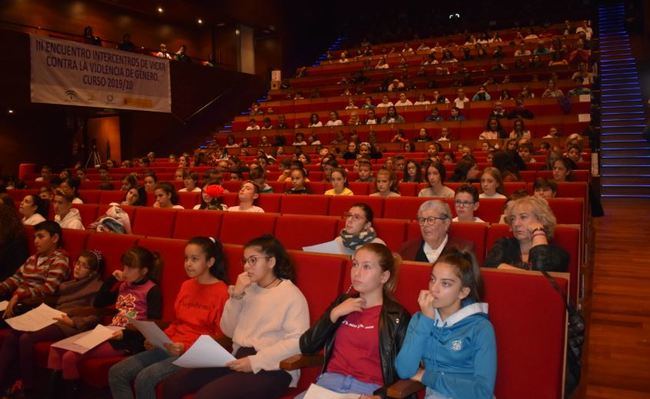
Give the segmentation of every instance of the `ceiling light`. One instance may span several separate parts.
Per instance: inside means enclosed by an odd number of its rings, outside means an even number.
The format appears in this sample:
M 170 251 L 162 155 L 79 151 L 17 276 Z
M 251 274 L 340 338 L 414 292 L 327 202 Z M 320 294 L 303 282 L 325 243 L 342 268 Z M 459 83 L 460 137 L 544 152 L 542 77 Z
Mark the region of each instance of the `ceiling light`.
M 198 18 L 197 21 L 198 24 L 201 25 L 203 24 L 203 20 L 200 18 Z
M 7 113 L 8 111 L 8 115 L 9 113 L 10 115 L 14 114 L 14 110 L 12 109 L 8 109 Z
M 235 30 L 235 35 L 239 35 L 240 34 L 240 30 L 238 29 Z
M 164 11 L 165 10 L 161 7 L 158 7 L 157 10 L 158 13 L 163 13 Z

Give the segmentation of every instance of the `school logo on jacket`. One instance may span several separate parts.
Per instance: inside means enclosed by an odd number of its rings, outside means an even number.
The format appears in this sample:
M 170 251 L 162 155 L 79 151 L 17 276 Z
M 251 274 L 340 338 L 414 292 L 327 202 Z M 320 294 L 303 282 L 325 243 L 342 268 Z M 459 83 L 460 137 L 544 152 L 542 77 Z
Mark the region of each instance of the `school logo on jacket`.
M 462 350 L 462 340 L 453 340 L 451 343 L 451 350 L 455 351 L 459 351 Z

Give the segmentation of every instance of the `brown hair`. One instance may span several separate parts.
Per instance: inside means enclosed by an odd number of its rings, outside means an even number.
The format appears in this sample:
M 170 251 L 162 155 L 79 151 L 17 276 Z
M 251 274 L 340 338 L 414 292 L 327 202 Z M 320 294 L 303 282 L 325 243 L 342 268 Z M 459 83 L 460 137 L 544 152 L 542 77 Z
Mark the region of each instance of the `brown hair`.
M 480 302 L 483 295 L 483 286 L 478 263 L 474 255 L 471 251 L 464 251 L 453 248 L 452 250 L 439 257 L 434 266 L 439 263 L 445 263 L 453 267 L 457 276 L 461 281 L 462 287 L 466 287 L 471 290 L 467 297 L 479 302 Z
M 147 268 L 147 277 L 153 281 L 158 282 L 162 266 L 162 260 L 157 252 L 153 252 L 141 246 L 134 246 L 126 251 L 121 257 L 121 261 L 122 265 L 140 269 Z
M 390 274 L 390 277 L 383 286 L 383 291 L 384 295 L 392 295 L 392 293 L 395 289 L 397 285 L 399 264 L 401 263 L 401 257 L 397 254 L 393 254 L 389 248 L 383 244 L 371 242 L 359 247 L 355 250 L 355 254 L 362 250 L 367 250 L 375 254 L 379 259 L 379 265 L 383 272 L 387 270 Z

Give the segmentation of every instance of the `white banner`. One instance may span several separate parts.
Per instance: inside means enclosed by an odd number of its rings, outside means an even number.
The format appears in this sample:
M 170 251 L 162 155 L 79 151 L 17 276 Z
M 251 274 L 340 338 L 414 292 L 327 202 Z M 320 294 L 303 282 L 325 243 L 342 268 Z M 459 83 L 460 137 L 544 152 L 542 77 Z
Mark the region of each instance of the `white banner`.
M 168 60 L 145 55 L 83 44 L 75 42 L 31 35 L 31 102 L 42 103 L 163 112 L 171 113 L 171 94 L 169 64 Z

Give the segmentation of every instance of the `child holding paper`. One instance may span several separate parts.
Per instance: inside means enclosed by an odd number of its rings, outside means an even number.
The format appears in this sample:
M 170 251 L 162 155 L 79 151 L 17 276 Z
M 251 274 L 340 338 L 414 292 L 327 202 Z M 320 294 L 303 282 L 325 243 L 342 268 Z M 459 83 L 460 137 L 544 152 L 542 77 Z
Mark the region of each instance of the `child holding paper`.
M 56 323 L 35 332 L 25 332 L 13 330 L 3 340 L 0 352 L 0 392 L 5 392 L 12 381 L 12 371 L 19 371 L 22 384 L 15 385 L 11 390 L 11 394 L 15 397 L 21 389 L 25 396 L 29 396 L 34 387 L 34 378 L 33 349 L 36 343 L 46 341 L 57 341 L 66 337 L 71 336 L 91 328 L 97 321 L 97 316 L 82 316 L 81 308 L 92 306 L 96 294 L 101 286 L 102 256 L 99 252 L 86 250 L 81 253 L 74 266 L 72 279 L 63 283 L 59 287 L 57 296 L 52 296 L 45 299 L 46 303 L 65 313 Z M 19 367 L 14 367 L 17 360 Z
M 222 334 L 219 324 L 225 303 L 228 298 L 228 291 L 225 282 L 225 270 L 223 248 L 222 244 L 211 237 L 195 237 L 189 240 L 185 248 L 185 270 L 190 279 L 183 283 L 175 301 L 175 310 L 176 318 L 165 331 L 172 343 L 164 345 L 164 348 L 153 347 L 145 340 L 145 346 L 148 350 L 127 358 L 116 364 L 109 371 L 109 383 L 113 398 L 118 399 L 133 398 L 132 381 L 135 388 L 135 396 L 139 399 L 156 398 L 156 385 L 169 375 L 181 369 L 172 363 L 185 351 L 190 348 L 196 339 L 203 334 L 221 338 Z
M 69 272 L 69 260 L 65 251 L 61 249 L 63 240 L 62 229 L 55 221 L 44 221 L 34 226 L 34 244 L 37 252 L 28 258 L 22 266 L 11 276 L 0 283 L 0 300 L 5 299 L 10 300 L 2 318 L 14 317 L 17 309 L 17 305 L 26 303 L 33 305 L 41 302 L 45 296 L 55 294 L 60 284 L 67 279 Z
M 273 236 L 267 235 L 249 241 L 244 247 L 243 260 L 244 272 L 238 276 L 236 284 L 228 289 L 230 297 L 224 308 L 220 326 L 224 334 L 233 339 L 234 354 L 237 359 L 221 367 L 194 369 L 183 369 L 168 377 L 163 383 L 164 398 L 175 399 L 196 391 L 195 399 L 216 398 L 276 398 L 284 394 L 288 386 L 295 386 L 299 376 L 297 372 L 286 372 L 279 368 L 280 360 L 299 353 L 298 338 L 309 326 L 309 313 L 306 299 L 293 282 L 295 274 L 290 258 L 281 243 Z
M 161 291 L 155 280 L 161 267 L 161 261 L 158 255 L 142 247 L 134 246 L 125 252 L 120 259 L 124 269 L 114 271 L 112 276 L 102 286 L 94 302 L 94 307 L 104 307 L 114 304 L 117 314 L 112 318 L 111 326 L 126 327 L 130 319 L 142 320 L 147 319 L 160 319 L 162 314 L 162 296 Z M 138 353 L 144 350 L 144 339 L 140 333 L 131 329 L 125 329 L 116 333 L 112 339 L 97 346 L 82 355 L 72 351 L 66 351 L 51 347 L 47 367 L 55 371 L 53 380 L 62 377 L 66 384 L 66 397 L 71 398 L 78 395 L 79 366 L 85 359 L 100 357 L 111 357 Z

